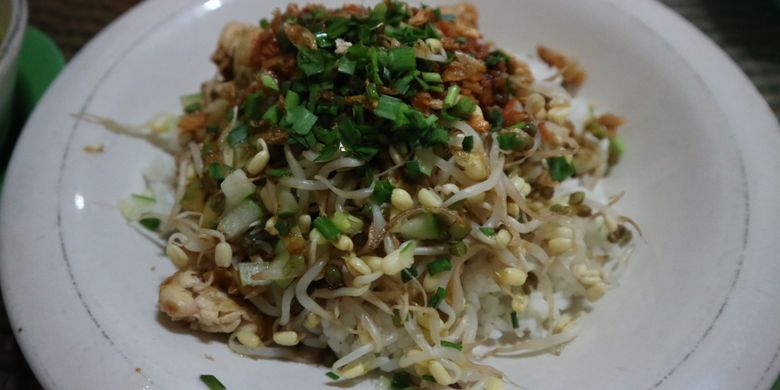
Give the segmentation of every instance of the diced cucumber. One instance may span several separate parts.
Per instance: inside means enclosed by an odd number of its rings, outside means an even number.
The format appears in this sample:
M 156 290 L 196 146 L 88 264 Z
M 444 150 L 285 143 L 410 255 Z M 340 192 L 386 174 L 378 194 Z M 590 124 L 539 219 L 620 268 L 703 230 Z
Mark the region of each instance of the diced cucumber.
M 153 210 L 156 203 L 155 198 L 151 196 L 134 194 L 127 198 L 123 199 L 118 202 L 118 206 L 125 219 L 129 221 L 136 221 L 142 218 L 143 215 Z
M 225 178 L 220 187 L 226 198 L 226 208 L 229 210 L 240 203 L 244 199 L 255 191 L 255 185 L 247 177 L 243 170 L 238 169 L 234 171 Z
M 246 231 L 252 223 L 261 219 L 263 215 L 262 208 L 254 202 L 248 199 L 246 199 L 233 209 L 227 212 L 226 214 L 219 223 L 217 229 L 225 234 L 227 237 L 232 238 Z
M 203 104 L 203 97 L 201 93 L 195 93 L 191 94 L 185 95 L 179 97 L 182 108 L 183 110 L 195 104 Z
M 403 238 L 411 240 L 429 240 L 442 239 L 445 237 L 445 233 L 440 224 L 439 220 L 431 213 L 426 212 L 414 216 L 398 224 L 393 230 L 394 233 L 400 234 Z

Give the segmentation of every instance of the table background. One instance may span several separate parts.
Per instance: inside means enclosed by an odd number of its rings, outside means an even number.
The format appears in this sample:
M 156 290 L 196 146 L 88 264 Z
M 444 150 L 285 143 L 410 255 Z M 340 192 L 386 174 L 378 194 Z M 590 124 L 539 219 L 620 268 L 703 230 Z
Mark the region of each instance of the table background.
M 691 22 L 706 34 L 733 58 L 763 94 L 776 116 L 780 117 L 780 0 L 746 0 L 742 1 L 726 0 L 660 0 L 665 4 Z M 37 27 L 50 36 L 58 45 L 68 60 L 95 35 L 113 20 L 136 4 L 139 0 L 28 0 L 30 24 Z M 41 389 L 26 364 L 15 341 L 0 300 L 0 390 Z M 773 389 L 780 390 L 780 385 L 776 384 Z

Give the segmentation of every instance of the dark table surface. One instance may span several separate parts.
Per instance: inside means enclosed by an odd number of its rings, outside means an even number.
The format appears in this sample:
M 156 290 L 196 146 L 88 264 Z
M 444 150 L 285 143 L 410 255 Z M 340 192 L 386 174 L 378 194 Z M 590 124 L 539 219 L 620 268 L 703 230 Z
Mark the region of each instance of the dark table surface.
M 733 58 L 763 94 L 776 116 L 780 117 L 780 5 L 780 1 L 760 0 L 735 1 L 731 0 L 660 0 L 665 4 L 690 21 L 706 34 Z M 30 24 L 39 28 L 51 37 L 69 59 L 95 35 L 113 20 L 139 2 L 138 0 L 28 0 L 30 14 Z M 4 309 L 0 302 L 0 390 L 40 389 L 40 387 L 25 362 L 14 339 Z

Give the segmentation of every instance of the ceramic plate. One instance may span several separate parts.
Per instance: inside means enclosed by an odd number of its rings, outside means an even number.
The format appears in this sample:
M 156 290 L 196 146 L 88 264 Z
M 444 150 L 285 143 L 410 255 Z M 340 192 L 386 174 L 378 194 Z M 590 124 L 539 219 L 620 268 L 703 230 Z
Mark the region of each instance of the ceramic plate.
M 513 52 L 529 52 L 540 42 L 577 57 L 590 76 L 581 93 L 605 109 L 628 117 L 624 133 L 628 154 L 606 183 L 611 194 L 626 190 L 621 209 L 640 223 L 647 243 L 640 247 L 619 287 L 603 299 L 586 321 L 584 332 L 560 354 L 492 361 L 513 380 L 532 389 L 767 389 L 780 369 L 780 318 L 779 203 L 780 131 L 765 102 L 739 70 L 716 46 L 676 15 L 654 1 L 480 0 L 481 26 L 486 35 Z M 199 389 L 198 374 L 214 374 L 232 389 L 325 388 L 324 369 L 296 363 L 252 360 L 230 353 L 222 338 L 202 338 L 166 321 L 157 311 L 157 286 L 174 268 L 156 247 L 126 224 L 115 206 L 119 198 L 143 189 L 141 172 L 160 151 L 139 140 L 121 137 L 74 118 L 71 113 L 90 112 L 130 123 L 143 123 L 158 111 L 178 112 L 178 96 L 194 91 L 216 71 L 208 59 L 222 25 L 235 19 L 253 23 L 283 3 L 279 1 L 147 1 L 114 23 L 77 56 L 53 85 L 29 121 L 14 154 L 2 200 L 1 220 L 2 290 L 18 340 L 41 383 L 52 389 Z M 105 144 L 104 154 L 86 154 L 81 150 L 86 144 Z

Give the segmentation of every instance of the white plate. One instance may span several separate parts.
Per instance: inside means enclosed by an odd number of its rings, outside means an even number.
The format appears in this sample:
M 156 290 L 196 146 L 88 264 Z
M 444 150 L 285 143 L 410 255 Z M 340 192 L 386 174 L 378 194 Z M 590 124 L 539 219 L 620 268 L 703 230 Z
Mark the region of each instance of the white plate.
M 607 184 L 611 192 L 627 191 L 621 209 L 636 218 L 644 230 L 648 244 L 640 249 L 621 285 L 601 302 L 587 321 L 584 333 L 564 350 L 563 355 L 493 361 L 515 381 L 534 389 L 740 389 L 769 388 L 780 368 L 780 304 L 780 246 L 778 242 L 780 142 L 777 123 L 758 93 L 732 62 L 704 36 L 667 9 L 652 1 L 480 1 L 481 24 L 486 35 L 512 51 L 530 51 L 540 42 L 578 57 L 591 76 L 581 92 L 604 108 L 630 118 L 624 132 L 629 152 Z M 141 171 L 159 151 L 141 141 L 117 136 L 70 116 L 75 112 L 94 113 L 139 124 L 158 111 L 178 111 L 178 96 L 193 91 L 215 71 L 208 59 L 221 26 L 232 18 L 254 23 L 282 2 L 177 0 L 145 2 L 112 25 L 75 58 L 46 95 L 25 128 L 9 169 L 1 210 L 2 288 L 16 335 L 39 380 L 48 388 L 77 389 L 202 388 L 197 375 L 214 373 L 230 388 L 324 387 L 324 370 L 294 363 L 249 360 L 229 352 L 222 338 L 202 338 L 169 323 L 156 310 L 157 285 L 173 268 L 153 245 L 127 226 L 115 206 L 117 199 L 142 189 Z M 105 154 L 85 155 L 83 145 L 105 143 Z

